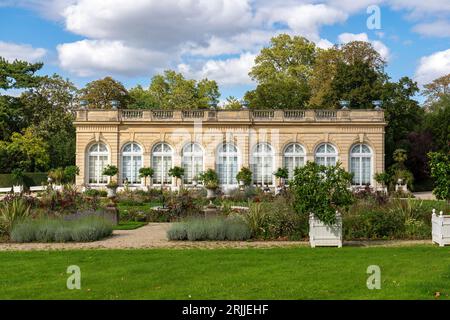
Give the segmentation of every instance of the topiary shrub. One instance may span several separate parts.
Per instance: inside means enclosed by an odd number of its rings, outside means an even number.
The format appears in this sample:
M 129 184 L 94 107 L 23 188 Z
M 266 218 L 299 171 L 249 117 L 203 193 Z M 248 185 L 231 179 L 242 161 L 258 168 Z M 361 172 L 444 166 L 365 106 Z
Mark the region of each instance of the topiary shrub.
M 312 212 L 317 219 L 328 225 L 334 224 L 336 220 L 336 211 L 343 213 L 354 201 L 353 195 L 350 189 L 352 181 L 352 175 L 344 170 L 339 162 L 333 166 L 327 166 L 316 164 L 318 163 L 308 161 L 306 165 L 295 169 L 294 176 L 291 185 L 294 197 L 294 208 L 300 215 L 309 216 Z

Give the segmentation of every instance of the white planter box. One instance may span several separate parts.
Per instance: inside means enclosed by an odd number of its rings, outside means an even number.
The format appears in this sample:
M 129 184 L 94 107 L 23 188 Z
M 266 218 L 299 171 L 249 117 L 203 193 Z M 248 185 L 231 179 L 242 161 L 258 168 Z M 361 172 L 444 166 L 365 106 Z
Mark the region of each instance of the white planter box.
M 443 215 L 442 210 L 439 215 L 436 215 L 436 211 L 437 210 L 433 209 L 432 218 L 432 239 L 433 243 L 437 243 L 440 246 L 450 245 L 450 215 Z
M 23 192 L 23 185 L 14 185 L 13 188 L 13 192 L 15 193 L 19 193 Z
M 337 212 L 336 218 L 336 222 L 333 226 L 328 226 L 318 219 L 315 218 L 313 214 L 310 214 L 309 221 L 309 235 L 310 243 L 311 247 L 322 246 L 333 246 L 342 247 L 342 219 L 341 215 Z

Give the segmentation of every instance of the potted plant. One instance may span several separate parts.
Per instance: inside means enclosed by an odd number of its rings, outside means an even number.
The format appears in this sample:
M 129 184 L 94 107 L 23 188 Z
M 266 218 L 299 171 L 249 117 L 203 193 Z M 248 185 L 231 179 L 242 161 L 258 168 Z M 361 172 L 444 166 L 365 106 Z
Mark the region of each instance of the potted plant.
M 350 188 L 352 180 L 352 175 L 344 170 L 339 162 L 334 166 L 326 166 L 317 164 L 313 162 L 308 162 L 305 166 L 295 169 L 295 173 L 291 185 L 294 196 L 294 208 L 299 214 L 309 216 L 309 224 L 310 228 L 309 233 L 311 246 L 342 246 L 342 224 L 341 213 L 345 211 L 349 205 L 353 203 L 353 195 Z
M 374 175 L 374 178 L 376 182 L 382 186 L 383 190 L 383 192 L 387 194 L 388 191 L 387 186 L 388 186 L 391 179 L 390 175 L 389 174 L 385 172 L 381 172 Z
M 152 178 L 154 174 L 154 169 L 150 167 L 143 167 L 139 169 L 139 176 L 140 178 L 144 178 L 144 185 L 147 189 L 147 190 L 151 189 L 152 183 Z M 150 182 L 149 186 L 147 186 L 147 177 L 150 177 Z
M 432 238 L 433 242 L 437 243 L 441 246 L 450 245 L 450 215 L 448 215 L 448 210 L 450 203 L 450 155 L 440 152 L 430 152 L 428 155 L 431 175 L 435 180 L 435 186 L 433 193 L 437 199 L 447 201 L 446 214 L 441 210 L 438 215 L 434 208 L 432 212 Z
M 72 165 L 64 168 L 63 177 L 64 177 L 63 179 L 66 183 L 75 184 L 75 180 L 77 175 L 79 175 L 79 167 L 74 165 Z
M 102 174 L 108 176 L 109 178 L 109 182 L 106 186 L 107 190 L 107 197 L 111 199 L 116 197 L 118 185 L 117 181 L 115 181 L 111 178 L 114 176 L 118 173 L 118 169 L 116 166 L 112 165 L 107 165 L 103 170 Z
M 48 175 L 52 180 L 55 184 L 54 189 L 57 190 L 62 190 L 62 183 L 64 179 L 64 169 L 60 167 L 49 171 Z
M 279 185 L 282 186 L 284 185 L 286 180 L 288 179 L 289 175 L 288 169 L 286 168 L 278 168 L 274 175 L 279 181 Z
M 22 193 L 23 189 L 24 178 L 24 174 L 22 169 L 16 168 L 17 169 L 13 169 L 11 173 L 13 182 L 13 192 L 16 193 Z
M 178 179 L 182 180 L 180 179 L 183 177 L 184 173 L 184 168 L 177 166 L 175 166 L 170 169 L 169 169 L 168 173 L 171 177 L 175 178 L 175 185 L 178 189 Z M 181 189 L 180 187 L 179 189 Z
M 217 173 L 212 169 L 208 169 L 208 170 L 204 172 L 199 175 L 199 179 L 203 184 L 207 191 L 207 199 L 210 200 L 210 206 L 213 206 L 212 200 L 215 198 L 215 192 L 219 185 L 219 181 Z
M 237 172 L 236 178 L 239 182 L 239 184 L 241 187 L 242 188 L 245 186 L 250 186 L 252 182 L 252 171 L 247 167 L 242 167 L 238 173 Z

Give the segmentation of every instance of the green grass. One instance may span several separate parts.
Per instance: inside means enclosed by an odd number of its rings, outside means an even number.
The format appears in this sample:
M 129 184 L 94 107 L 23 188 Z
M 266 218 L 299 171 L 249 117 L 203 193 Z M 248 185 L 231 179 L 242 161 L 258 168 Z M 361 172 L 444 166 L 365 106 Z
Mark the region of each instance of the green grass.
M 147 222 L 133 221 L 120 221 L 119 224 L 113 227 L 114 230 L 133 230 L 141 227 L 147 224 Z
M 349 247 L 340 249 L 334 248 L 235 249 L 204 250 L 200 249 L 113 250 L 0 252 L 0 299 L 434 299 L 435 292 L 441 292 L 441 299 L 447 299 L 450 292 L 450 249 L 427 246 L 398 248 L 361 248 Z M 382 290 L 368 290 L 366 286 L 366 268 L 372 264 L 381 266 Z M 78 265 L 81 269 L 81 290 L 66 290 L 67 270 L 68 265 Z

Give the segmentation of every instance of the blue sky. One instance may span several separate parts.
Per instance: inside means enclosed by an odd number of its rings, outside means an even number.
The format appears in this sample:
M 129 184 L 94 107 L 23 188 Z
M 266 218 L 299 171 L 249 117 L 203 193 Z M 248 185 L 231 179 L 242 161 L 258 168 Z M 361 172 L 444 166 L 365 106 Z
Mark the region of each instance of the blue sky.
M 174 0 L 159 1 L 151 0 L 78 0 L 0 0 L 0 55 L 10 60 L 17 58 L 32 61 L 43 61 L 45 65 L 41 73 L 48 74 L 57 73 L 69 78 L 79 87 L 92 80 L 110 75 L 124 83 L 129 88 L 138 84 L 148 86 L 151 77 L 167 68 L 182 72 L 186 77 L 200 79 L 205 77 L 219 81 L 223 99 L 231 95 L 241 98 L 245 92 L 255 86 L 247 74 L 251 67 L 255 56 L 263 46 L 267 45 L 271 37 L 281 32 L 296 35 L 303 35 L 324 49 L 334 43 L 343 43 L 353 40 L 369 41 L 388 61 L 387 71 L 394 80 L 406 75 L 423 84 L 450 72 L 450 0 L 430 0 L 426 1 L 410 0 L 330 0 L 326 1 L 304 0 L 188 0 L 184 1 Z M 366 22 L 370 15 L 366 11 L 370 5 L 377 5 L 380 9 L 381 29 L 369 30 Z

